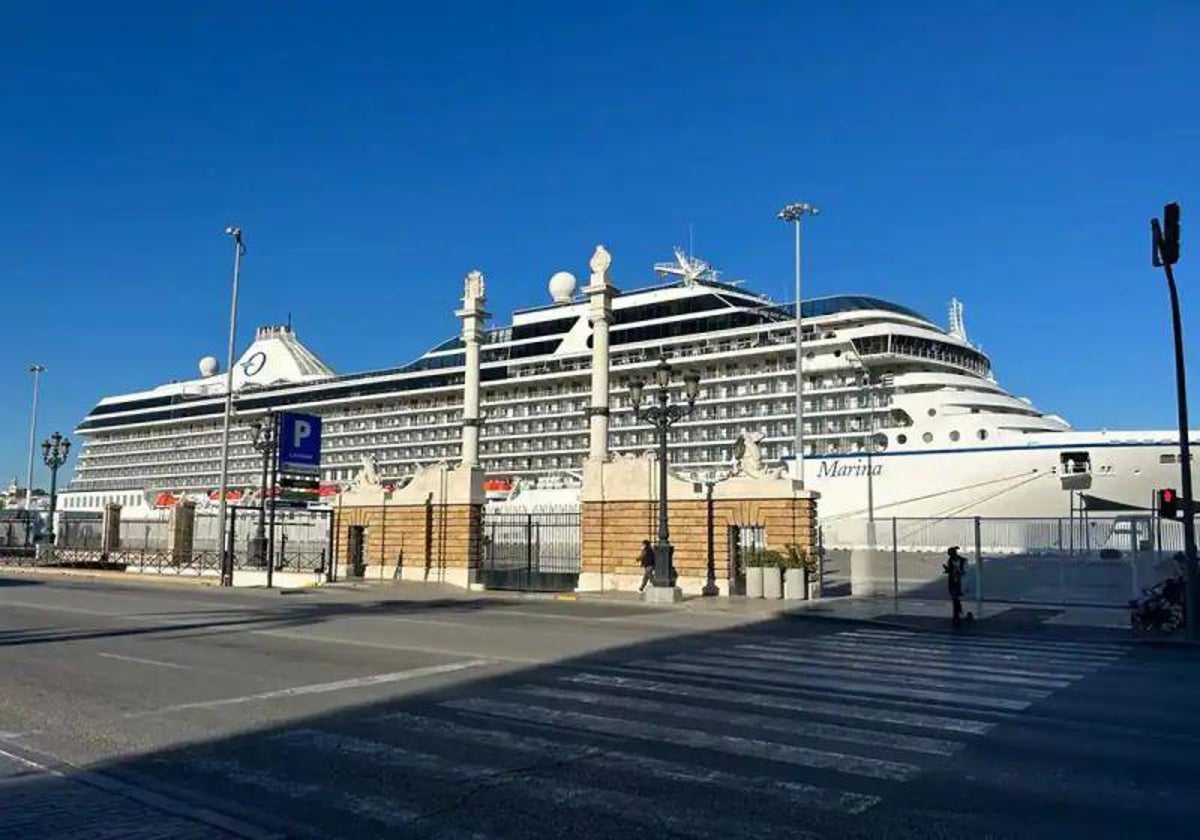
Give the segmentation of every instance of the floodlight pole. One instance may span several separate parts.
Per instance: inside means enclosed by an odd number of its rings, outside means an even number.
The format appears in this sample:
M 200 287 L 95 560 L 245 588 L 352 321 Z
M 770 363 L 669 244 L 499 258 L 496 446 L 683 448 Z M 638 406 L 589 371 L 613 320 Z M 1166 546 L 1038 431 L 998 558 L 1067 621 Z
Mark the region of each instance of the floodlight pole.
M 809 203 L 792 203 L 782 208 L 776 217 L 794 226 L 795 248 L 794 270 L 795 274 L 795 417 L 793 455 L 793 478 L 803 483 L 804 479 L 804 437 L 803 426 L 804 420 L 803 397 L 802 311 L 801 260 L 801 222 L 804 215 L 818 215 L 819 209 Z

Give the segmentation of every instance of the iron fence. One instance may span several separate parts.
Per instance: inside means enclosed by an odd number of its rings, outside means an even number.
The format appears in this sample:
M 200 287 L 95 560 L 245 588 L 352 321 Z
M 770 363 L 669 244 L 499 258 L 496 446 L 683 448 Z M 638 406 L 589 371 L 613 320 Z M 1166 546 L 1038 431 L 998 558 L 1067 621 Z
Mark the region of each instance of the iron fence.
M 1182 524 L 1144 516 L 1036 518 L 954 518 L 932 519 L 901 518 L 849 519 L 823 523 L 819 535 L 824 564 L 826 589 L 861 594 L 884 594 L 896 597 L 946 597 L 945 563 L 947 548 L 957 546 L 970 561 L 966 585 L 970 596 L 978 601 L 1010 601 L 1052 604 L 1122 606 L 1146 588 L 1178 572 L 1172 556 L 1182 549 Z
M 560 591 L 576 588 L 581 565 L 581 515 L 577 512 L 557 512 L 553 511 L 496 513 L 489 511 L 484 516 L 482 565 L 480 571 L 481 580 L 488 588 Z

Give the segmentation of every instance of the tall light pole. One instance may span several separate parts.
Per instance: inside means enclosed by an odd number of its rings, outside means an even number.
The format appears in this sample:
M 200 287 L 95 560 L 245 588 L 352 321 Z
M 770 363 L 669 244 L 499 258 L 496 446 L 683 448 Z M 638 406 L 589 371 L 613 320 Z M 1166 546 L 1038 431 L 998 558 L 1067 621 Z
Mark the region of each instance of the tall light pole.
M 1164 205 L 1163 220 L 1152 218 L 1152 264 L 1163 269 L 1168 286 L 1172 317 L 1179 438 L 1179 458 L 1183 503 L 1183 530 L 1185 553 L 1185 588 L 1186 633 L 1189 640 L 1200 641 L 1200 572 L 1197 568 L 1197 544 L 1195 532 L 1195 506 L 1192 477 L 1184 347 L 1181 314 L 1173 268 L 1180 255 L 1180 206 L 1176 203 Z
M 36 444 L 36 430 L 40 375 L 46 371 L 46 367 L 38 363 L 34 363 L 27 369 L 33 376 L 32 404 L 30 429 L 27 480 L 27 488 L 25 504 L 26 511 L 32 510 L 33 506 L 32 498 L 34 478 L 34 464 Z
M 802 483 L 804 479 L 803 389 L 802 358 L 802 322 L 801 251 L 801 222 L 805 215 L 816 215 L 820 212 L 817 207 L 808 203 L 791 203 L 782 208 L 777 215 L 780 220 L 793 224 L 795 239 L 795 422 L 793 460 L 793 477 Z
M 233 395 L 233 371 L 241 258 L 245 252 L 242 230 L 235 226 L 228 226 L 224 232 L 234 239 L 234 261 L 227 355 L 226 388 L 220 458 L 219 506 L 218 523 L 219 555 L 221 559 L 221 586 L 232 586 L 233 570 L 232 558 L 225 536 L 227 512 L 228 460 L 229 441 Z

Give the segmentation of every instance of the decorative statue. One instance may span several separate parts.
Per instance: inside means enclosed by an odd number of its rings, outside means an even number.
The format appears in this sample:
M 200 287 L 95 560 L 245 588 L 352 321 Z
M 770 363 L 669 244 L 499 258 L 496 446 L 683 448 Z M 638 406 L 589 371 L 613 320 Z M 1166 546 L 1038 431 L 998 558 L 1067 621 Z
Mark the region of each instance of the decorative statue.
M 611 265 L 612 259 L 611 255 L 601 243 L 596 248 L 589 262 L 589 266 L 593 275 L 600 275 L 606 279 L 607 272 Z
M 733 447 L 734 466 L 733 475 L 742 475 L 753 478 L 775 477 L 779 471 L 768 470 L 764 467 L 760 445 L 765 436 L 764 432 L 750 432 L 742 431 Z
M 368 454 L 361 457 L 362 466 L 355 478 L 354 483 L 359 486 L 364 487 L 377 487 L 381 485 L 381 479 L 379 474 L 376 460 L 374 455 Z
M 485 297 L 485 279 L 483 273 L 478 270 L 472 270 L 466 276 L 464 286 L 464 303 L 468 305 L 473 301 L 477 300 L 482 301 Z

